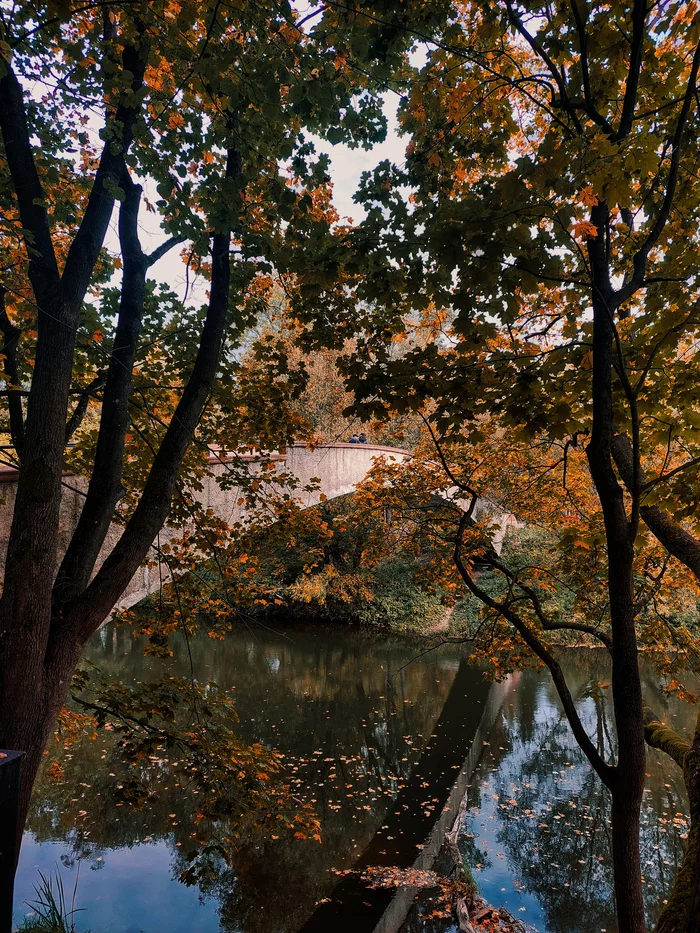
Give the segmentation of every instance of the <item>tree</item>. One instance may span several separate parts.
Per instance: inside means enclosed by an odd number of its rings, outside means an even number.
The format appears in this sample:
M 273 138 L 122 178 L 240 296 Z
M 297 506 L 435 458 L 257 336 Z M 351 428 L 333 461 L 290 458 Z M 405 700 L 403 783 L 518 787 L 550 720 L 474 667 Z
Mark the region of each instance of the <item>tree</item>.
M 490 490 L 459 465 L 467 450 L 499 437 L 501 455 L 511 446 L 547 482 L 554 471 L 566 482 L 572 455 L 585 450 L 587 528 L 594 528 L 596 553 L 604 562 L 604 626 L 586 624 L 611 652 L 617 756 L 614 762 L 603 759 L 585 732 L 548 641 L 551 620 L 544 615 L 537 589 L 512 574 L 490 549 L 488 532 L 477 547 L 469 531 L 470 509 L 462 511 L 453 558 L 464 586 L 518 633 L 518 650 L 529 649 L 550 669 L 575 736 L 611 795 L 616 902 L 620 933 L 639 933 L 645 929 L 639 854 L 639 810 L 644 786 L 645 724 L 638 664 L 638 582 L 651 533 L 688 572 L 697 573 L 698 535 L 690 481 L 696 477 L 698 283 L 697 78 L 700 61 L 700 15 L 695 3 L 502 2 L 460 4 L 437 36 L 424 36 L 425 59 L 401 87 L 400 124 L 408 139 L 404 166 L 383 164 L 364 178 L 357 196 L 368 214 L 358 228 L 331 237 L 317 267 L 343 270 L 323 296 L 326 314 L 315 322 L 317 338 L 328 340 L 324 327 L 358 307 L 364 335 L 344 369 L 365 418 L 422 406 L 450 473 L 437 486 L 456 485 L 465 504 Z M 417 313 L 436 324 L 437 339 L 398 360 L 391 358 L 390 342 Z M 699 872 L 691 867 L 693 880 L 680 900 L 672 929 L 689 931 L 697 926 Z M 484 556 L 508 584 L 500 600 L 485 591 L 473 569 Z M 698 739 L 683 752 L 694 800 Z
M 1 236 L 4 253 L 1 292 L 6 415 L 19 477 L 0 605 L 0 746 L 25 750 L 20 805 L 22 824 L 42 754 L 87 641 L 110 612 L 168 518 L 185 523 L 190 491 L 206 468 L 207 443 L 224 439 L 233 446 L 261 446 L 287 431 L 258 398 L 259 418 L 249 419 L 237 396 L 235 347 L 270 295 L 275 268 L 292 276 L 295 262 L 279 260 L 284 252 L 299 261 L 325 235 L 332 220 L 319 193 L 327 184 L 326 157 L 315 158 L 309 130 L 352 145 L 370 145 L 385 133 L 379 93 L 389 74 L 403 66 L 410 39 L 388 4 L 385 25 L 340 7 L 318 8 L 303 22 L 288 2 L 260 5 L 214 2 L 17 3 L 0 9 Z M 208 286 L 205 306 L 197 311 L 148 278 L 152 266 L 181 243 L 188 275 L 201 274 Z M 87 479 L 81 518 L 64 552 L 60 545 L 59 510 L 65 468 Z M 144 208 L 159 219 L 162 242 L 148 254 L 140 241 Z M 107 234 L 114 210 L 118 213 L 118 245 Z M 116 544 L 107 534 L 114 520 L 124 525 Z

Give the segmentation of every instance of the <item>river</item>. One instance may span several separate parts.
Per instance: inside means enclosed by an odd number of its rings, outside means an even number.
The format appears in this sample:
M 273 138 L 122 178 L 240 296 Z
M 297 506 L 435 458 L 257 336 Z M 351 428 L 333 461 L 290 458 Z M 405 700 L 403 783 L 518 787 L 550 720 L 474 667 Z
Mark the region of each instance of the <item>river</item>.
M 495 695 L 479 669 L 466 665 L 461 647 L 449 644 L 423 655 L 418 645 L 385 635 L 335 626 L 279 630 L 238 628 L 221 643 L 203 636 L 190 641 L 196 679 L 235 688 L 240 736 L 278 748 L 299 797 L 312 803 L 322 823 L 322 843 L 281 837 L 245 839 L 230 868 L 225 866 L 205 885 L 189 888 L 178 882 L 197 803 L 166 779 L 154 805 L 140 812 L 115 804 L 110 788 L 118 775 L 118 754 L 108 736 L 83 740 L 61 753 L 62 779 L 52 781 L 46 773 L 37 787 L 17 876 L 15 911 L 17 923 L 28 913 L 39 873 L 59 873 L 69 900 L 76 885 L 76 928 L 94 933 L 239 933 L 295 933 L 300 929 L 324 929 L 313 921 L 337 895 L 338 872 L 358 862 L 412 862 L 439 813 L 491 701 L 487 735 L 478 734 L 481 760 L 469 778 L 468 804 L 460 844 L 484 896 L 546 933 L 614 933 L 611 885 L 608 800 L 572 740 L 547 675 L 540 670 L 518 673 Z M 652 917 L 681 857 L 686 807 L 679 770 L 659 755 L 650 753 L 643 815 L 645 880 Z M 92 641 L 88 657 L 111 676 L 129 681 L 154 677 L 165 665 L 174 673 L 187 674 L 182 650 L 169 663 L 147 658 L 128 630 L 109 625 Z M 605 660 L 599 652 L 568 652 L 563 661 L 583 718 L 601 748 L 609 749 L 611 728 L 609 700 L 584 697 L 587 682 L 606 679 Z M 663 697 L 651 672 L 645 672 L 645 691 L 657 709 L 687 729 L 693 720 L 692 709 Z M 374 919 L 347 924 L 358 933 L 374 929 Z M 438 931 L 415 916 L 410 928 Z M 361 909 L 380 910 L 369 895 Z M 335 921 L 324 928 L 342 929 Z

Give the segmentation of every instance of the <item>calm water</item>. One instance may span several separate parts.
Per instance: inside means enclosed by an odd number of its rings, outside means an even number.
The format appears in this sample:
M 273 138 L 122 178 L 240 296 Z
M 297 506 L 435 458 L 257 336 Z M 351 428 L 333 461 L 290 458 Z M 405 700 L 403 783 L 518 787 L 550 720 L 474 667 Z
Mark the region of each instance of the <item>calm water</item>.
M 205 889 L 185 887 L 177 881 L 196 806 L 186 793 L 166 786 L 153 807 L 140 812 L 113 805 L 110 789 L 118 774 L 118 755 L 106 737 L 77 743 L 63 755 L 64 779 L 57 783 L 45 779 L 39 784 L 21 858 L 16 894 L 16 921 L 28 913 L 38 872 L 60 872 L 69 898 L 77 881 L 77 926 L 97 933 L 169 933 L 233 931 L 248 933 L 294 933 L 310 921 L 318 902 L 333 896 L 337 879 L 331 870 L 351 867 L 364 854 L 366 861 L 411 860 L 426 836 L 482 719 L 490 689 L 478 670 L 465 666 L 457 646 L 446 646 L 411 663 L 418 649 L 399 640 L 345 629 L 317 628 L 276 632 L 237 630 L 222 643 L 199 637 L 191 642 L 195 676 L 236 690 L 239 730 L 245 739 L 262 741 L 281 751 L 301 798 L 312 801 L 322 824 L 323 844 L 286 839 L 248 839 L 230 868 L 223 868 Z M 480 765 L 472 779 L 461 843 L 485 896 L 548 933 L 612 933 L 608 802 L 572 742 L 545 673 L 527 672 L 513 678 L 489 732 Z M 669 881 L 681 854 L 685 809 L 679 771 L 651 756 L 645 810 L 644 861 L 651 904 Z M 128 631 L 107 626 L 92 644 L 91 659 L 116 678 L 144 679 L 162 672 L 162 662 L 146 659 Z M 599 654 L 567 656 L 567 674 L 579 695 L 592 677 L 605 678 Z M 608 705 L 585 699 L 578 704 L 592 736 L 607 750 L 611 728 Z M 679 705 L 668 708 L 651 677 L 645 687 L 656 708 L 688 726 L 692 713 Z M 358 933 L 373 929 L 359 922 L 352 927 Z M 418 923 L 415 929 L 438 930 Z
M 574 741 L 559 706 L 551 682 L 543 673 L 531 671 L 516 676 L 511 693 L 502 707 L 470 789 L 461 842 L 463 857 L 470 862 L 483 895 L 545 933 L 611 933 L 615 930 L 610 843 L 610 801 Z M 659 752 L 648 750 L 646 787 L 642 816 L 642 864 L 649 917 L 654 919 L 683 856 L 687 803 L 680 770 Z M 565 669 L 574 695 L 581 693 L 592 678 L 604 681 L 609 676 L 604 653 L 569 653 Z M 695 712 L 682 703 L 667 701 L 650 672 L 645 678 L 644 694 L 653 709 L 691 736 Z M 609 758 L 612 726 L 609 704 L 588 699 L 577 705 L 590 735 Z

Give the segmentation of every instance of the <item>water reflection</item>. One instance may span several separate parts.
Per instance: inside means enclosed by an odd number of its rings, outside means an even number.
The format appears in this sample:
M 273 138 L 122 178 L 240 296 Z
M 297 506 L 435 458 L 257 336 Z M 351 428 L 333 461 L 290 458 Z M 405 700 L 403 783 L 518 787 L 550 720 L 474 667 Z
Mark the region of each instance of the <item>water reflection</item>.
M 351 630 L 319 627 L 275 632 L 238 630 L 222 643 L 199 637 L 191 645 L 195 676 L 236 690 L 241 737 L 279 748 L 300 799 L 311 801 L 322 821 L 323 843 L 260 836 L 251 828 L 231 866 L 223 865 L 197 889 L 187 889 L 176 880 L 186 864 L 197 807 L 197 797 L 174 781 L 167 760 L 160 765 L 158 795 L 142 812 L 114 804 L 114 784 L 120 780 L 120 755 L 110 734 L 79 743 L 61 755 L 63 778 L 56 782 L 43 775 L 35 796 L 17 884 L 17 921 L 24 915 L 38 871 L 59 868 L 70 891 L 80 865 L 78 895 L 80 927 L 98 933 L 177 933 L 225 931 L 295 933 L 333 889 L 337 878 L 329 870 L 351 868 L 400 801 L 406 800 L 422 769 L 430 765 L 429 739 L 448 722 L 456 749 L 466 749 L 487 692 L 479 671 L 460 670 L 460 648 L 449 645 L 408 665 L 418 649 L 401 641 Z M 614 933 L 610 866 L 609 801 L 571 738 L 547 674 L 531 671 L 520 675 L 493 729 L 474 780 L 461 844 L 486 897 L 547 933 Z M 651 916 L 682 857 L 685 803 L 680 771 L 662 756 L 650 753 L 644 815 L 644 874 Z M 116 679 L 146 679 L 162 673 L 162 662 L 147 659 L 126 630 L 108 627 L 92 642 L 91 658 Z M 580 697 L 588 680 L 607 678 L 603 655 L 568 654 L 564 663 L 574 694 Z M 609 703 L 583 699 L 578 704 L 590 734 L 608 754 L 612 731 Z M 664 699 L 649 672 L 645 675 L 645 692 L 657 711 L 683 728 L 691 725 L 692 711 Z M 435 933 L 436 925 L 420 922 L 410 928 Z M 470 715 L 449 714 L 463 703 Z M 432 798 L 421 779 L 421 801 Z M 189 673 L 172 661 L 172 674 Z
M 470 805 L 461 840 L 464 857 L 473 865 L 479 886 L 487 899 L 508 909 L 544 933 L 613 933 L 615 929 L 610 838 L 610 799 L 572 738 L 550 680 L 541 672 L 522 673 L 516 693 L 503 709 L 470 790 Z M 681 772 L 666 756 L 652 750 L 648 754 L 648 775 L 642 815 L 642 856 L 647 907 L 650 920 L 655 918 L 682 858 L 686 803 Z M 566 673 L 575 696 L 581 696 L 588 681 L 609 679 L 605 655 L 570 652 L 565 659 Z M 578 704 L 581 717 L 601 752 L 609 756 L 612 733 L 610 700 L 582 699 Z M 650 670 L 645 670 L 644 692 L 658 713 L 674 721 L 678 729 L 692 728 L 694 715 L 690 708 L 665 699 Z
M 323 843 L 301 842 L 281 834 L 278 840 L 250 834 L 230 867 L 221 864 L 215 876 L 201 887 L 204 907 L 196 896 L 181 906 L 181 917 L 169 930 L 200 928 L 213 930 L 211 908 L 214 901 L 222 930 L 295 932 L 336 882 L 329 869 L 350 867 L 374 835 L 408 781 L 443 708 L 460 663 L 457 650 L 445 650 L 408 665 L 417 649 L 400 641 L 341 630 L 316 629 L 282 634 L 239 631 L 222 643 L 203 638 L 192 640 L 192 658 L 197 679 L 236 688 L 239 730 L 244 740 L 264 742 L 280 750 L 300 798 L 311 801 L 322 822 Z M 47 844 L 62 842 L 61 857 L 67 873 L 77 860 L 101 873 L 103 885 L 94 885 L 94 876 L 80 885 L 81 923 L 99 933 L 96 915 L 105 899 L 120 904 L 109 930 L 165 930 L 156 911 L 138 916 L 127 907 L 154 883 L 163 887 L 163 851 L 170 852 L 169 876 L 176 878 L 184 868 L 197 809 L 196 797 L 171 781 L 167 762 L 163 763 L 157 800 L 143 811 L 114 806 L 111 790 L 119 778 L 119 752 L 109 734 L 94 741 L 82 741 L 60 757 L 65 777 L 56 784 L 44 775 L 36 793 L 29 825 L 31 840 L 22 857 L 17 903 L 20 907 Z M 91 658 L 113 677 L 144 680 L 162 669 L 161 663 L 145 658 L 127 632 L 113 627 L 104 630 L 91 649 Z M 133 854 L 135 869 L 126 889 L 115 891 L 112 867 L 118 852 L 121 865 L 126 850 Z M 465 686 L 473 684 L 474 701 L 486 695 L 480 675 L 476 670 Z M 201 926 L 203 911 L 210 926 Z M 148 866 L 148 853 L 158 854 Z

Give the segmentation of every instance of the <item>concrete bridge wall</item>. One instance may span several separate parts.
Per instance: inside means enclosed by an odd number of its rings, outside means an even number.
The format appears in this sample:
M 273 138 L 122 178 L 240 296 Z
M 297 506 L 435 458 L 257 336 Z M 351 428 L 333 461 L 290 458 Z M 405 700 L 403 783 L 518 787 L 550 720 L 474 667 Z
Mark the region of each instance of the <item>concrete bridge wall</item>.
M 318 492 L 299 494 L 305 508 L 318 504 L 322 492 L 328 500 L 353 492 L 356 485 L 363 480 L 371 468 L 376 457 L 385 456 L 400 462 L 411 457 L 405 450 L 368 444 L 334 444 L 311 448 L 303 443 L 297 443 L 282 453 L 271 455 L 278 469 L 292 474 L 305 486 L 315 478 L 320 480 Z M 245 518 L 245 508 L 236 504 L 242 493 L 239 489 L 223 489 L 218 481 L 227 471 L 227 460 L 217 455 L 212 455 L 211 471 L 199 496 L 200 502 L 229 524 Z M 79 519 L 86 483 L 80 478 L 66 474 L 61 505 L 59 528 L 60 532 L 59 559 L 65 551 Z M 16 496 L 17 470 L 3 467 L 0 471 L 0 574 L 3 568 Z M 119 604 L 119 609 L 131 606 L 158 589 L 161 582 L 161 573 L 144 564 L 132 579 Z M 121 526 L 112 525 L 98 565 L 111 550 L 121 534 Z M 180 529 L 165 527 L 160 536 L 161 544 L 179 533 Z M 261 459 L 248 457 L 249 469 L 254 473 L 259 471 Z

